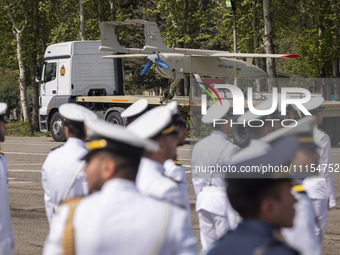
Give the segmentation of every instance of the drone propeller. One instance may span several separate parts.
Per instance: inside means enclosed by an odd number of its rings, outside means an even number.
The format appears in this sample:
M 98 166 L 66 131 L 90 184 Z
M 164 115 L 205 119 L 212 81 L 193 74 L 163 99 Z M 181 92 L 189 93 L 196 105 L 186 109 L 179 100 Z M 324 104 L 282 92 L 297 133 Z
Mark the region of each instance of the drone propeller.
M 158 54 L 154 53 L 152 54 L 147 57 L 149 60 L 143 69 L 141 73 L 142 76 L 150 67 L 153 62 L 155 62 L 159 65 L 166 69 L 168 69 L 168 66 L 157 57 L 159 57 Z

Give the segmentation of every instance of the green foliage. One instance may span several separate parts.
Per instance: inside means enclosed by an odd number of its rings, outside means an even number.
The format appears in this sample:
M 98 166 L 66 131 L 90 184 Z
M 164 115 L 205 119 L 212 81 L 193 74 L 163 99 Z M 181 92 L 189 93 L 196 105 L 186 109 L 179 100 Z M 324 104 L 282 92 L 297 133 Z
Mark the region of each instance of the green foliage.
M 19 97 L 19 90 L 16 75 L 17 74 L 6 71 L 8 72 L 2 72 L 0 76 L 0 102 L 6 102 L 8 106 L 8 108 L 7 112 L 10 112 L 11 110 L 19 107 L 20 98 Z
M 6 124 L 6 136 L 45 136 L 50 136 L 50 134 L 48 133 L 43 133 L 35 131 L 33 135 L 32 134 L 30 130 L 29 125 L 27 121 L 25 122 L 17 121 L 15 122 L 11 122 L 8 124 Z

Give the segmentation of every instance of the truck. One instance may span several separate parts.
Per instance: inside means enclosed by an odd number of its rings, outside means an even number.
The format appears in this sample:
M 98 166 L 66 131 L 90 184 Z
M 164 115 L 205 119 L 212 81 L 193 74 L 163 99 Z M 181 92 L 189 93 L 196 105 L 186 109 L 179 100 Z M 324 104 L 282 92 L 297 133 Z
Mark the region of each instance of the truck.
M 143 96 L 130 96 L 124 94 L 123 71 L 119 60 L 102 58 L 106 53 L 98 50 L 102 43 L 99 41 L 71 41 L 48 46 L 45 52 L 41 78 L 40 91 L 39 127 L 41 132 L 51 132 L 52 136 L 55 141 L 65 141 L 65 135 L 63 129 L 63 120 L 58 110 L 59 106 L 66 103 L 78 103 L 95 112 L 98 116 L 107 121 L 124 126 L 125 121 L 119 114 Z M 189 97 L 173 97 L 184 112 L 188 112 Z M 155 96 L 148 96 L 147 99 L 150 106 L 155 106 L 163 104 L 162 98 Z
M 114 52 L 144 54 L 149 52 L 149 48 L 153 50 L 158 48 L 167 52 L 171 50 L 183 53 L 170 55 L 171 53 L 155 54 L 160 60 L 172 64 L 169 69 L 178 77 L 170 77 L 168 73 L 165 77 L 174 78 L 174 82 L 170 88 L 170 93 L 174 85 L 178 84 L 179 77 L 186 72 L 186 68 L 191 71 L 191 67 L 187 68 L 181 58 L 187 58 L 187 54 L 191 54 L 189 49 L 174 49 L 166 48 L 162 42 L 156 23 L 139 20 L 135 22 L 118 22 L 121 25 L 142 23 L 145 27 L 145 36 L 147 44 L 143 49 L 124 48 L 120 46 L 114 33 L 117 22 L 105 22 L 101 25 L 101 41 L 74 41 L 54 44 L 47 47 L 44 56 L 44 61 L 41 78 L 40 93 L 39 125 L 41 132 L 51 132 L 54 141 L 64 141 L 63 120 L 58 110 L 59 106 L 65 103 L 78 103 L 95 112 L 101 118 L 114 124 L 125 125 L 125 119 L 121 117 L 120 113 L 143 96 L 131 95 L 125 95 L 122 63 L 120 58 L 115 58 Z M 225 76 L 245 75 L 244 77 L 252 73 L 263 77 L 263 72 L 259 72 L 258 68 L 247 61 L 262 54 L 241 54 L 248 60 L 245 62 L 228 57 L 237 55 L 223 52 L 222 56 L 214 57 L 217 51 L 193 50 L 192 54 L 207 54 L 203 57 L 196 58 L 197 64 L 209 58 L 216 62 L 219 68 L 227 68 L 229 73 Z M 333 147 L 340 142 L 340 101 L 324 101 L 324 121 L 321 128 L 330 136 Z M 194 104 L 199 109 L 199 105 L 189 97 L 181 96 L 165 98 L 158 96 L 144 96 L 148 101 L 150 107 L 166 104 L 169 101 L 173 100 L 177 101 L 181 113 L 186 117 L 190 116 Z M 234 128 L 233 136 L 235 144 L 244 144 L 247 135 L 243 128 Z M 157 66 L 156 71 L 163 75 L 166 69 L 161 66 Z M 220 61 L 228 61 L 226 65 L 221 66 Z M 107 59 L 108 51 L 112 53 Z M 196 60 L 194 55 L 191 61 Z M 281 57 L 286 55 L 276 55 Z M 234 70 L 235 74 L 230 73 Z M 197 70 L 201 70 L 201 66 Z

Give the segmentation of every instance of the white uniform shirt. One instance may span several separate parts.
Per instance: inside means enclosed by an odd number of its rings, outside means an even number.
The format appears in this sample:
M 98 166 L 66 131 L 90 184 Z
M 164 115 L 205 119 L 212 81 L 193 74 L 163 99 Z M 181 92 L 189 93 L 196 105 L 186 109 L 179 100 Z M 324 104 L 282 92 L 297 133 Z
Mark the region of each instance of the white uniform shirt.
M 169 159 L 164 162 L 163 167 L 164 165 L 165 170 L 164 174 L 177 182 L 180 187 L 183 198 L 185 201 L 185 207 L 189 210 L 190 210 L 189 193 L 187 184 L 187 180 L 184 168 L 180 165 L 178 165 L 171 159 Z
M 192 179 L 195 192 L 197 197 L 203 187 L 207 185 L 208 179 L 210 175 L 208 167 L 210 166 L 221 167 L 225 166 L 230 165 L 231 157 L 238 152 L 239 148 L 227 139 L 227 135 L 220 131 L 214 130 L 211 134 L 203 139 L 196 143 L 193 149 L 191 158 L 192 172 Z M 227 187 L 223 178 L 211 178 L 211 186 L 223 187 Z M 221 174 L 220 177 L 224 177 L 224 173 Z
M 323 174 L 323 172 L 319 173 L 320 178 L 314 177 L 307 178 L 303 181 L 303 185 L 309 197 L 313 199 L 329 199 L 329 207 L 334 208 L 336 205 L 336 195 L 334 185 L 333 176 L 333 172 L 330 172 L 329 167 L 333 162 L 332 160 L 331 147 L 330 139 L 328 135 L 320 130 L 315 126 L 313 131 L 313 135 L 314 141 L 319 147 L 317 150 L 320 156 L 319 163 L 321 169 L 324 169 L 326 165 L 328 166 Z
M 75 212 L 73 220 L 75 232 L 75 246 L 76 254 L 87 255 L 101 254 L 102 255 L 120 254 L 137 255 L 150 255 L 193 254 L 197 254 L 196 245 L 196 241 L 191 229 L 187 229 L 184 224 L 185 218 L 185 210 L 144 196 L 138 192 L 133 182 L 121 179 L 113 179 L 104 184 L 102 190 L 83 199 L 78 205 Z M 61 240 L 66 219 L 68 212 L 68 205 L 61 207 L 52 224 L 50 233 L 44 247 L 44 254 L 48 255 L 61 254 Z
M 281 232 L 284 238 L 288 245 L 300 252 L 301 255 L 321 255 L 321 249 L 319 240 L 315 233 L 314 226 L 315 228 L 315 217 L 312 203 L 310 199 L 307 194 L 301 193 L 294 193 L 294 195 L 297 200 L 295 204 L 295 215 L 292 228 L 282 228 Z
M 11 255 L 14 247 L 14 240 L 11 220 L 10 215 L 8 195 L 8 187 L 7 183 L 8 179 L 7 162 L 4 156 L 0 153 L 0 254 Z
M 45 192 L 44 196 L 46 213 L 50 224 L 52 220 L 54 207 L 59 205 L 65 192 L 68 188 L 77 171 L 78 171 L 81 166 L 81 159 L 87 152 L 85 144 L 82 140 L 76 138 L 70 137 L 64 145 L 50 152 L 45 161 L 42 167 L 42 184 Z M 88 193 L 85 175 L 83 171 L 80 171 L 75 182 L 72 187 L 67 198 L 78 196 L 83 196 Z
M 162 164 L 159 163 L 146 157 L 142 157 L 139 167 L 137 176 L 136 181 L 136 186 L 139 191 L 143 194 L 163 201 L 166 201 L 184 208 L 186 207 L 187 202 L 183 196 L 182 191 L 180 185 L 176 182 L 165 176 L 165 170 Z
M 237 163 L 253 158 L 259 157 L 269 152 L 270 148 L 271 148 L 269 144 L 264 142 L 257 139 L 252 139 L 247 147 L 244 148 L 237 153 L 232 157 L 232 162 L 233 164 Z

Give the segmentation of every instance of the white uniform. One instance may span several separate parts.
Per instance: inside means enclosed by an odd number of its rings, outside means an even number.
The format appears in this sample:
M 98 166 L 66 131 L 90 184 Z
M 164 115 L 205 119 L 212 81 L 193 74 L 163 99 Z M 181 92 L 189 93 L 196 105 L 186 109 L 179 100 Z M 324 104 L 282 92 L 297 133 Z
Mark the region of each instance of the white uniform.
M 12 255 L 12 250 L 14 247 L 14 240 L 11 220 L 10 215 L 8 195 L 8 187 L 7 183 L 8 179 L 7 162 L 4 156 L 0 153 L 0 254 L 8 255 Z
M 76 254 L 87 255 L 92 255 L 96 254 L 105 255 L 117 254 L 136 255 L 144 255 L 196 254 L 196 241 L 191 229 L 184 228 L 185 214 L 183 209 L 144 196 L 138 192 L 133 182 L 121 179 L 113 179 L 104 184 L 102 190 L 83 199 L 78 205 L 75 212 L 73 220 L 75 239 L 75 246 Z M 44 254 L 48 255 L 61 254 L 61 239 L 68 211 L 67 205 L 60 208 L 53 222 L 52 227 L 44 248 Z
M 163 165 L 165 169 L 165 173 L 164 171 L 165 176 L 169 177 L 177 182 L 180 187 L 183 198 L 185 201 L 185 207 L 190 211 L 189 193 L 187 184 L 187 180 L 184 168 L 180 165 L 175 163 L 172 159 L 169 159 L 165 161 Z
M 49 153 L 42 167 L 42 184 L 45 192 L 44 196 L 46 212 L 50 226 L 53 216 L 54 208 L 62 202 L 62 198 L 69 186 L 72 180 L 81 166 L 81 159 L 87 152 L 85 144 L 82 140 L 76 138 L 70 137 L 65 144 Z M 83 196 L 88 193 L 85 175 L 83 171 L 80 171 L 75 182 L 72 187 L 67 198 L 78 196 Z
M 194 187 L 197 198 L 196 203 L 196 212 L 198 213 L 200 230 L 201 241 L 203 250 L 206 250 L 211 244 L 215 242 L 227 232 L 227 231 L 236 227 L 236 215 L 229 202 L 226 192 L 226 184 L 222 175 L 219 175 L 220 178 L 210 178 L 210 174 L 208 170 L 208 166 L 221 167 L 226 166 L 230 164 L 231 157 L 238 151 L 238 147 L 229 141 L 226 134 L 220 131 L 214 130 L 211 134 L 200 141 L 194 146 L 191 159 L 193 182 Z M 208 186 L 209 178 L 210 180 L 210 186 Z
M 311 200 L 306 193 L 294 193 L 294 195 L 297 200 L 295 204 L 295 215 L 292 228 L 282 228 L 281 232 L 287 244 L 296 250 L 302 255 L 321 255 L 321 247 L 317 237 L 314 230 L 315 226 L 315 217 Z
M 157 162 L 146 157 L 142 157 L 139 167 L 137 176 L 136 181 L 136 186 L 139 191 L 143 194 L 156 199 L 168 202 L 181 207 L 185 209 L 187 202 L 183 196 L 181 188 L 179 184 L 173 180 L 168 177 L 164 176 L 165 170 L 163 165 Z
M 255 158 L 263 155 L 269 152 L 270 148 L 271 148 L 269 144 L 265 142 L 261 141 L 257 139 L 252 139 L 249 144 L 248 146 L 241 150 L 236 154 L 232 157 L 232 163 L 238 163 L 246 160 L 251 158 Z
M 336 205 L 336 195 L 334 187 L 333 177 L 333 173 L 329 171 L 328 167 L 325 169 L 326 164 L 328 166 L 333 163 L 332 159 L 330 139 L 328 135 L 321 131 L 315 126 L 313 131 L 313 135 L 314 141 L 319 147 L 317 150 L 320 157 L 319 161 L 319 165 L 323 171 L 324 168 L 326 172 L 320 172 L 318 177 L 313 177 L 307 178 L 303 181 L 303 185 L 309 197 L 312 199 L 314 211 L 318 221 L 315 231 L 321 242 L 324 235 L 327 221 L 328 213 L 328 209 L 334 208 Z

